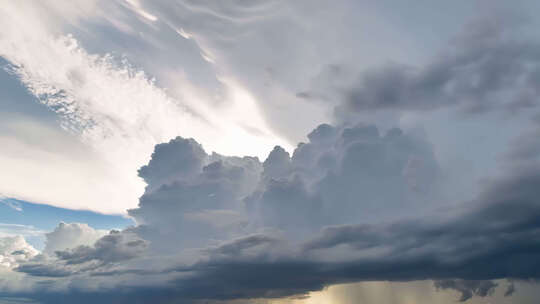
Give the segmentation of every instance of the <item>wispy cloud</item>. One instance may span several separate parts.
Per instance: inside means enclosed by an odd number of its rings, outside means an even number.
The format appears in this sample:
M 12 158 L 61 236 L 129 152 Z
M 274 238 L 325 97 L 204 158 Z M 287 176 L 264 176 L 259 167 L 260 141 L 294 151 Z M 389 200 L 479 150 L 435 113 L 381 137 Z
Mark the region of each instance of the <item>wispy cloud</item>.
M 22 212 L 23 210 L 22 205 L 18 202 L 15 200 L 10 199 L 0 194 L 0 204 L 3 204 L 17 211 Z
M 0 223 L 0 237 L 13 236 L 20 235 L 25 237 L 40 236 L 45 235 L 46 231 L 38 229 L 33 226 L 29 225 L 13 224 L 4 223 Z
M 87 159 L 53 160 L 55 155 L 39 154 L 30 147 L 21 146 L 17 149 L 33 155 L 24 157 L 25 166 L 15 175 L 0 172 L 1 190 L 10 196 L 69 208 L 88 209 L 108 213 L 124 213 L 126 209 L 136 206 L 137 198 L 143 193 L 144 183 L 134 174 L 139 166 L 147 162 L 154 145 L 168 140 L 180 134 L 199 138 L 209 148 L 231 153 L 239 150 L 239 143 L 249 141 L 251 153 L 262 157 L 276 142 L 276 137 L 265 124 L 252 97 L 238 84 L 223 78 L 223 83 L 229 88 L 226 97 L 230 104 L 221 111 L 202 105 L 205 97 L 194 90 L 183 92 L 190 98 L 189 102 L 172 98 L 165 89 L 158 87 L 154 79 L 143 71 L 130 65 L 126 60 L 107 54 L 97 55 L 88 53 L 72 35 L 55 34 L 56 25 L 30 8 L 23 10 L 16 5 L 9 4 L 2 7 L 4 17 L 0 23 L 3 35 L 0 41 L 0 55 L 12 63 L 11 72 L 17 76 L 33 95 L 57 113 L 64 128 L 75 135 L 82 142 Z M 203 117 L 195 116 L 186 108 L 186 104 L 199 104 L 198 111 Z M 23 160 L 15 152 L 5 161 L 14 165 Z M 34 174 L 35 170 L 53 172 L 45 180 Z M 85 172 L 75 175 L 61 173 L 70 171 L 69 167 L 80 168 L 79 172 Z M 11 147 L 20 145 L 18 138 L 10 138 Z M 245 125 L 262 131 L 258 133 L 251 132 Z M 245 110 L 250 112 L 249 118 L 244 115 Z M 35 20 L 30 23 L 20 20 Z M 32 183 L 33 187 L 27 187 L 28 182 Z M 49 168 L 39 170 L 40 166 Z

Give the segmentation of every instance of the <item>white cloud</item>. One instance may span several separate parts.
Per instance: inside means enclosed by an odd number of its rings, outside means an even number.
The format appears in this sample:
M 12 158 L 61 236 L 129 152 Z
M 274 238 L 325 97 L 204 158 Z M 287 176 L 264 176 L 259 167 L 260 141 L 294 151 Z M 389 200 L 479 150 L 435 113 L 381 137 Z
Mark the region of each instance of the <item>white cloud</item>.
M 21 212 L 22 211 L 22 207 L 17 201 L 11 200 L 4 196 L 0 194 L 0 204 L 3 204 L 13 209 L 14 210 Z
M 77 247 L 82 245 L 91 246 L 99 239 L 109 232 L 101 230 L 96 230 L 86 224 L 80 223 L 65 223 L 61 222 L 53 231 L 45 234 L 46 238 L 45 248 L 42 252 L 54 257 L 55 252 Z
M 370 222 L 388 220 L 397 216 L 413 215 L 420 208 L 426 211 L 441 205 L 436 203 L 438 193 L 439 169 L 429 143 L 396 129 L 380 135 L 377 127 L 361 125 L 354 126 L 339 126 L 321 125 L 308 135 L 309 142 L 299 145 L 291 156 L 280 147 L 276 147 L 262 164 L 258 159 L 223 156 L 218 154 L 206 154 L 201 145 L 192 139 L 177 138 L 167 143 L 157 145 L 148 165 L 141 168 L 138 172 L 148 185 L 138 208 L 130 209 L 129 213 L 141 226 L 134 228 L 140 232 L 142 237 L 152 241 L 151 247 L 161 252 L 175 252 L 179 249 L 193 248 L 207 245 L 213 241 L 247 233 L 254 233 L 267 230 L 280 231 L 286 235 L 287 239 L 302 240 L 325 226 L 346 223 Z
M 17 267 L 21 262 L 26 261 L 37 255 L 39 252 L 26 242 L 22 236 L 14 236 L 12 237 L 0 237 L 0 267 L 11 268 Z
M 157 17 L 149 13 L 141 8 L 140 3 L 136 0 L 125 0 L 135 12 L 144 18 L 152 22 L 157 20 Z
M 0 55 L 14 65 L 13 71 L 35 96 L 58 113 L 64 128 L 76 136 L 36 128 L 32 122 L 21 120 L 11 120 L 14 129 L 25 137 L 7 135 L 0 139 L 11 149 L 0 154 L 0 159 L 14 168 L 0 172 L 0 191 L 5 195 L 68 208 L 93 210 L 108 213 L 124 213 L 127 208 L 134 207 L 145 186 L 136 175 L 137 168 L 147 162 L 154 145 L 179 135 L 195 136 L 211 149 L 216 149 L 231 154 L 247 148 L 247 153 L 262 156 L 276 142 L 276 138 L 258 113 L 255 101 L 240 85 L 228 80 L 223 82 L 228 88 L 224 98 L 229 101 L 226 107 L 217 108 L 210 105 L 205 96 L 184 80 L 182 95 L 186 100 L 171 99 L 167 91 L 156 86 L 154 80 L 141 71 L 108 55 L 92 55 L 85 51 L 74 37 L 63 34 L 62 25 L 75 24 L 84 17 L 103 16 L 103 12 L 90 3 L 80 9 L 59 6 L 45 7 L 35 1 L 22 5 L 9 3 L 2 4 L 2 15 L 7 17 L 0 20 Z M 51 146 L 49 138 L 61 144 L 52 151 L 44 149 L 42 145 Z M 202 118 L 189 113 L 185 104 L 195 107 Z M 26 137 L 41 134 L 29 145 Z M 52 17 L 63 13 L 69 16 L 65 19 Z M 58 154 L 56 150 L 69 151 L 67 156 Z M 250 145 L 239 145 L 246 142 Z
M 4 237 L 20 235 L 24 237 L 28 237 L 41 236 L 46 232 L 29 225 L 14 224 L 0 223 L 0 237 Z
M 357 1 L 284 1 L 280 0 L 222 3 L 218 1 L 195 2 L 191 1 L 150 1 L 140 0 L 140 5 L 153 14 L 179 35 L 197 44 L 201 54 L 219 73 L 234 79 L 250 92 L 264 111 L 263 116 L 273 130 L 293 141 L 303 141 L 306 133 L 317 125 L 328 120 L 331 114 L 326 106 L 296 97 L 296 93 L 308 84 L 327 64 L 344 63 L 354 69 L 362 69 L 377 62 L 383 62 L 390 59 L 418 57 L 421 49 L 403 34 L 404 30 L 385 20 L 383 14 L 377 6 Z M 394 48 L 394 44 L 400 44 L 400 49 Z M 375 31 L 378 35 L 373 43 Z M 168 43 L 168 47 L 173 47 L 174 43 Z

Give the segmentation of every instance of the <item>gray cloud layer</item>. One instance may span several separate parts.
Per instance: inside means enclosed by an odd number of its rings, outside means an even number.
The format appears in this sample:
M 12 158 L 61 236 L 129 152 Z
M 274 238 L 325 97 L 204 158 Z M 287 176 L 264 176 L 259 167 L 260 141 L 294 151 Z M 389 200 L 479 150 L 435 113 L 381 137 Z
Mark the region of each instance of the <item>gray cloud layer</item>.
M 470 299 L 473 295 L 477 295 L 483 297 L 493 293 L 494 290 L 497 286 L 497 284 L 491 281 L 482 281 L 460 280 L 441 280 L 434 283 L 435 287 L 439 289 L 453 289 L 458 291 L 461 293 L 461 297 L 458 301 L 464 302 Z
M 314 79 L 314 89 L 296 94 L 301 98 L 330 100 L 337 103 L 335 110 L 337 116 L 341 119 L 350 119 L 350 111 L 357 112 L 379 110 L 427 110 L 445 107 L 456 107 L 461 111 L 469 113 L 480 113 L 497 109 L 507 113 L 514 113 L 522 109 L 530 109 L 538 104 L 538 83 L 540 79 L 540 45 L 536 39 L 528 37 L 523 16 L 491 12 L 488 16 L 482 19 L 476 19 L 465 26 L 462 33 L 453 39 L 442 52 L 421 66 L 412 66 L 407 64 L 389 63 L 369 70 L 356 76 L 354 72 L 344 66 L 334 65 L 324 69 L 322 74 Z

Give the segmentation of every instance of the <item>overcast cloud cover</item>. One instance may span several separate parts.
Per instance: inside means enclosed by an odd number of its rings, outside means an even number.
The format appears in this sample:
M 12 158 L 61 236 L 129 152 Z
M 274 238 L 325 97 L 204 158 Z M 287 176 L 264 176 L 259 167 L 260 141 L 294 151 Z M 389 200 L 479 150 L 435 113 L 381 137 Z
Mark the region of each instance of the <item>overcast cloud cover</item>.
M 0 303 L 411 303 L 537 303 L 540 268 L 540 113 L 538 108 L 540 43 L 534 11 L 540 8 L 534 1 L 461 1 L 447 2 L 419 1 L 406 5 L 388 1 L 63 1 L 5 1 L 0 1 L 0 166 L 0 203 L 14 212 L 27 215 L 19 200 L 65 208 L 131 217 L 134 225 L 103 230 L 81 222 L 59 222 L 54 230 L 41 230 L 37 214 L 28 215 L 26 223 L 0 222 Z M 36 237 L 44 238 L 43 248 L 36 249 L 26 241 Z

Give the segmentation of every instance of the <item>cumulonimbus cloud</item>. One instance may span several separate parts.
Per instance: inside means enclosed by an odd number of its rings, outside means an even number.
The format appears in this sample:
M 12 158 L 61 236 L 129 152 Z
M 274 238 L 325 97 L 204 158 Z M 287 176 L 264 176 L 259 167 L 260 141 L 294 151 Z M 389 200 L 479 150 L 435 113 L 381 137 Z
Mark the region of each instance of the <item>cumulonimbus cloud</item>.
M 460 290 L 462 300 L 489 295 L 495 287 L 494 279 L 538 279 L 540 275 L 539 254 L 540 205 L 538 201 L 539 169 L 535 136 L 525 134 L 502 162 L 503 174 L 482 184 L 476 197 L 449 205 L 443 195 L 447 183 L 428 139 L 397 128 L 383 131 L 372 125 L 346 123 L 335 126 L 324 124 L 315 128 L 291 154 L 281 147 L 275 147 L 264 161 L 252 156 L 236 157 L 207 152 L 197 140 L 181 137 L 156 145 L 148 163 L 138 171 L 147 185 L 137 207 L 128 210 L 138 225 L 104 235 L 80 224 L 61 224 L 55 232 L 76 230 L 77 241 L 71 241 L 68 233 L 48 234 L 50 248 L 46 254 L 31 254 L 7 267 L 11 274 L 27 279 L 27 285 L 3 289 L 1 295 L 35 298 L 45 303 L 83 303 L 183 302 L 248 298 L 274 298 L 304 294 L 337 283 L 380 280 L 385 281 L 435 280 L 435 288 Z M 465 41 L 458 42 L 458 53 L 438 59 L 419 70 L 397 65 L 365 74 L 358 85 L 341 90 L 346 98 L 340 105 L 354 116 L 360 110 L 403 109 L 425 110 L 439 107 L 456 106 L 479 114 L 491 107 L 513 111 L 534 106 L 537 50 L 535 43 L 515 43 L 505 39 L 504 33 L 490 23 Z M 100 88 L 116 93 L 116 89 L 105 86 L 87 90 L 72 89 L 85 83 L 85 77 L 103 72 L 115 83 L 128 82 L 127 90 L 145 87 L 142 104 L 151 109 L 154 99 L 168 100 L 150 80 L 126 67 L 126 77 L 105 58 L 91 56 L 77 46 L 71 37 L 52 40 L 52 48 L 83 64 L 83 70 L 67 69 L 55 76 L 58 83 L 69 91 L 53 90 L 29 67 L 19 73 L 39 91 L 61 97 L 60 103 L 75 92 L 81 101 Z M 130 119 L 146 117 L 117 114 L 117 109 L 95 107 L 96 98 L 81 112 L 101 120 L 111 114 L 113 119 L 104 125 L 116 129 L 118 123 L 137 139 L 138 129 L 130 128 Z M 165 130 L 166 136 L 159 132 L 162 124 L 160 117 L 149 119 L 147 133 L 158 132 L 156 142 L 169 139 L 175 128 Z M 161 110 L 173 126 L 177 126 L 177 110 L 167 107 Z M 20 246 L 6 254 L 19 256 L 25 243 L 17 242 Z M 205 10 L 205 14 L 227 20 L 219 11 Z M 505 98 L 508 89 L 514 86 L 522 90 Z
M 375 127 L 361 124 L 348 126 L 321 125 L 308 135 L 309 142 L 300 144 L 291 156 L 277 146 L 263 163 L 252 157 L 227 157 L 215 153 L 210 155 L 193 139 L 178 138 L 156 146 L 150 162 L 138 172 L 149 183 L 138 207 L 129 211 L 139 225 L 103 237 L 93 245 L 58 251 L 56 257 L 44 259 L 36 258 L 19 266 L 17 270 L 32 277 L 55 277 L 58 282 L 97 277 L 110 283 L 122 296 L 113 297 L 118 304 L 146 296 L 156 300 L 181 300 L 279 297 L 302 294 L 336 283 L 381 280 L 390 281 L 437 280 L 437 288 L 452 288 L 463 292 L 462 301 L 474 295 L 485 296 L 495 287 L 485 280 L 538 278 L 540 272 L 536 261 L 540 252 L 536 232 L 540 227 L 540 207 L 536 199 L 536 186 L 540 181 L 537 171 L 516 168 L 485 187 L 478 197 L 462 204 L 451 213 L 436 212 L 438 168 L 429 145 L 423 140 L 394 129 L 382 134 Z M 63 291 L 69 295 L 83 297 L 89 301 L 107 298 L 113 289 L 89 290 L 83 287 Z M 57 292 L 45 289 L 40 291 L 55 301 L 63 301 Z M 400 209 L 400 217 L 388 215 Z

